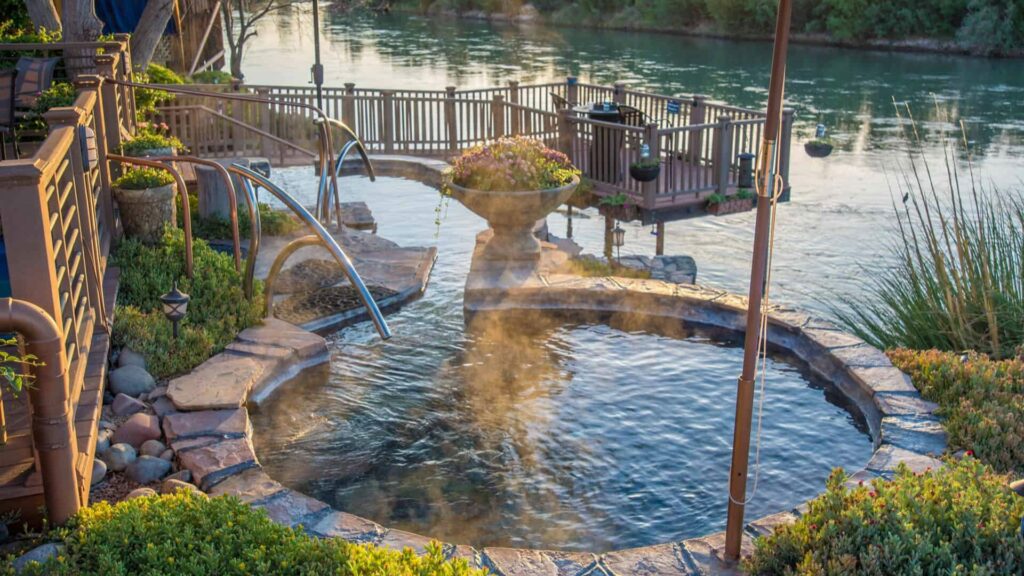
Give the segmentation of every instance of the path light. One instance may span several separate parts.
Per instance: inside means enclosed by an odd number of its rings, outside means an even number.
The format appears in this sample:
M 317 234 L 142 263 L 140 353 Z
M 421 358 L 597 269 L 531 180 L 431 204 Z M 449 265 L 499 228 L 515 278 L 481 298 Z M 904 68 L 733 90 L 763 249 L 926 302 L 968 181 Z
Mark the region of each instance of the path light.
M 624 245 L 625 231 L 624 229 L 620 227 L 617 221 L 613 231 L 612 229 L 613 240 L 613 244 L 616 248 L 616 259 L 620 261 L 620 248 Z
M 189 295 L 178 290 L 176 279 L 171 291 L 159 297 L 162 304 L 162 308 L 164 315 L 173 323 L 173 335 L 176 340 L 178 337 L 178 326 L 180 321 L 185 317 L 190 299 Z

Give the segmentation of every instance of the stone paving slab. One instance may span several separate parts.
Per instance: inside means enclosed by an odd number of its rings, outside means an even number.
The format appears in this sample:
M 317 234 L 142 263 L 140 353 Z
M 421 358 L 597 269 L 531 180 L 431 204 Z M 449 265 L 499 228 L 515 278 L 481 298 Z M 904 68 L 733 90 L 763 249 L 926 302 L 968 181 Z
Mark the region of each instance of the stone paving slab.
M 792 511 L 783 511 L 760 518 L 748 523 L 747 528 L 749 533 L 754 536 L 766 536 L 772 534 L 778 526 L 794 523 L 798 517 Z
M 916 473 L 921 473 L 940 468 L 943 463 L 939 460 L 919 453 L 889 445 L 883 445 L 875 452 L 865 469 L 888 476 L 892 474 L 901 463 L 906 464 L 910 470 Z
M 248 469 L 227 478 L 214 486 L 208 491 L 211 496 L 229 495 L 239 498 L 242 502 L 249 503 L 265 500 L 278 493 L 287 490 L 284 486 L 272 479 L 259 467 Z
M 922 454 L 940 456 L 945 450 L 948 444 L 947 434 L 939 419 L 933 416 L 901 416 L 897 417 L 887 416 L 882 419 L 880 442 Z
M 913 385 L 909 377 L 898 369 L 891 367 L 852 367 L 849 373 L 864 388 L 874 393 L 881 392 L 890 392 L 908 394 L 918 394 L 917 390 Z
M 206 436 L 210 436 L 222 438 L 241 438 L 251 434 L 251 426 L 247 411 L 244 407 L 231 410 L 184 412 L 167 415 L 163 420 L 163 428 L 166 439 L 170 444 L 176 440 Z
M 237 473 L 250 468 L 255 468 L 258 464 L 252 445 L 248 438 L 238 438 L 221 440 L 213 444 L 183 451 L 175 450 L 183 467 L 189 469 L 192 473 L 194 483 L 207 492 L 219 482 Z
M 324 537 L 338 537 L 351 542 L 364 543 L 375 543 L 379 541 L 387 530 L 373 521 L 343 512 L 332 512 L 326 516 L 318 523 L 307 528 L 311 533 Z
M 917 394 L 911 394 L 887 392 L 877 392 L 874 397 L 875 403 L 884 416 L 927 416 L 935 413 L 939 408 L 937 404 L 923 399 Z
M 422 555 L 426 553 L 426 546 L 434 540 L 428 537 L 396 529 L 389 529 L 383 536 L 377 544 L 382 547 L 400 551 L 406 548 L 411 548 L 417 555 Z
M 613 576 L 689 576 L 697 574 L 683 559 L 683 551 L 679 544 L 673 543 L 664 544 L 605 553 L 601 558 L 600 563 L 607 573 Z
M 265 318 L 261 326 L 256 326 L 245 329 L 237 336 L 236 340 L 244 343 L 259 344 L 289 349 L 293 351 L 299 358 L 305 359 L 327 354 L 326 342 L 322 337 L 307 331 L 287 322 L 272 318 Z
M 272 521 L 291 527 L 301 525 L 316 526 L 323 518 L 331 513 L 330 505 L 300 493 L 286 489 L 265 499 L 251 503 L 254 507 L 264 509 Z
M 586 573 L 596 565 L 597 557 L 590 553 L 563 552 L 495 547 L 483 549 L 483 563 L 489 568 L 505 576 L 579 576 Z
M 741 572 L 739 562 L 723 562 L 725 543 L 725 532 L 720 532 L 707 536 L 683 541 L 683 547 L 687 554 L 687 559 L 693 564 L 698 574 L 714 574 L 722 576 L 740 576 Z M 753 541 L 749 534 L 744 531 L 741 541 L 740 553 L 741 557 L 749 557 L 753 551 Z
M 177 409 L 183 411 L 233 409 L 244 405 L 250 390 L 259 381 L 266 371 L 266 365 L 253 358 L 221 353 L 209 359 L 190 373 L 171 380 L 168 386 L 167 396 L 174 404 Z

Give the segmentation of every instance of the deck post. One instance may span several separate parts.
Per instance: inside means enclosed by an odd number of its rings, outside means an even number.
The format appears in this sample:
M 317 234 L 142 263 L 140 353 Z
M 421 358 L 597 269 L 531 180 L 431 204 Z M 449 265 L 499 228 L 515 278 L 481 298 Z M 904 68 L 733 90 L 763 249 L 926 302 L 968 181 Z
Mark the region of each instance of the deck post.
M 693 95 L 692 106 L 690 110 L 689 123 L 692 126 L 706 123 L 706 109 L 705 104 L 707 97 L 704 95 Z M 690 163 L 696 167 L 701 159 L 702 141 L 702 130 L 695 130 L 690 133 L 688 147 L 688 152 L 687 156 Z
M 494 138 L 501 138 L 506 136 L 505 127 L 505 113 L 504 96 L 500 94 L 494 94 L 492 101 L 492 122 Z
M 384 149 L 385 153 L 393 153 L 394 149 L 394 111 L 393 92 L 389 91 L 381 91 L 382 99 L 382 130 Z
M 571 117 L 571 110 L 567 109 L 562 109 L 558 111 L 557 133 L 558 131 L 558 149 L 569 157 L 570 160 L 575 162 L 573 150 L 573 146 L 575 138 L 575 127 L 572 122 Z
M 512 136 L 518 136 L 522 131 L 521 121 L 522 117 L 522 112 L 518 105 L 520 104 L 519 81 L 512 80 L 508 82 L 509 86 L 509 102 L 513 105 L 510 116 L 511 122 L 510 130 Z
M 714 160 L 713 166 L 717 194 L 726 195 L 729 185 L 729 174 L 731 162 L 730 154 L 731 148 L 731 118 L 724 115 L 719 117 L 714 130 L 713 155 Z
M 273 103 L 259 108 L 260 112 L 260 129 L 265 133 L 271 133 L 271 116 L 273 109 Z M 270 141 L 263 135 L 260 136 L 261 142 L 261 157 L 271 158 Z M 265 88 L 258 88 L 255 93 L 260 97 L 265 99 L 269 98 L 269 90 Z
M 654 123 L 649 123 L 644 128 L 643 141 L 649 148 L 651 158 L 661 160 L 659 130 L 658 124 Z M 654 210 L 659 182 L 660 178 L 653 181 L 642 183 L 641 187 L 643 199 L 644 208 L 648 210 Z
M 101 257 L 105 258 L 111 246 L 102 244 L 108 240 L 112 243 L 114 236 L 114 229 L 113 204 L 111 194 L 111 183 L 110 164 L 106 161 L 107 151 L 107 142 L 105 136 L 105 120 L 103 102 L 103 78 L 96 75 L 80 75 L 74 85 L 80 90 L 93 90 L 96 96 L 96 100 L 93 111 L 94 127 L 97 150 L 99 160 L 100 188 L 101 194 L 98 200 L 97 215 L 99 230 L 105 230 L 104 238 L 99 238 L 101 253 Z
M 579 102 L 578 85 L 578 79 L 574 76 L 568 76 L 566 79 L 566 99 L 571 105 L 575 105 Z
M 625 104 L 626 88 L 627 90 L 628 85 L 625 81 L 616 81 L 613 85 L 613 101 L 618 104 Z
M 791 108 L 784 108 L 782 114 L 782 123 L 779 138 L 779 174 L 782 179 L 782 189 L 779 197 L 780 201 L 789 201 L 791 189 L 789 175 L 792 139 L 792 130 L 795 117 L 795 110 Z
M 122 125 L 118 105 L 120 87 L 112 82 L 104 82 L 102 86 L 101 97 L 103 107 L 101 112 L 105 120 L 106 150 L 119 151 L 122 143 L 121 129 Z M 108 79 L 116 78 L 116 61 L 112 55 L 103 54 L 96 57 L 96 67 L 101 76 Z M 122 168 L 117 164 L 111 168 L 111 179 L 116 179 L 121 173 Z
M 664 254 L 665 232 L 665 223 L 662 221 L 658 221 L 656 224 L 656 242 L 655 255 L 660 256 Z
M 123 74 L 120 79 L 124 81 L 133 81 L 133 64 L 131 59 L 130 44 L 130 34 L 126 33 L 119 33 L 114 35 L 115 40 L 121 43 L 122 47 L 118 50 L 121 69 Z M 126 112 L 127 120 L 126 125 L 133 134 L 137 129 L 137 115 L 134 92 L 134 88 L 130 86 L 122 86 L 124 93 L 124 98 L 123 107 Z
M 342 122 L 347 125 L 358 133 L 355 120 L 355 83 L 344 83 L 344 94 L 342 98 Z
M 445 112 L 445 118 L 448 135 L 448 148 L 449 152 L 454 153 L 458 151 L 458 130 L 455 93 L 456 91 L 456 86 L 447 86 L 446 89 L 444 108 Z

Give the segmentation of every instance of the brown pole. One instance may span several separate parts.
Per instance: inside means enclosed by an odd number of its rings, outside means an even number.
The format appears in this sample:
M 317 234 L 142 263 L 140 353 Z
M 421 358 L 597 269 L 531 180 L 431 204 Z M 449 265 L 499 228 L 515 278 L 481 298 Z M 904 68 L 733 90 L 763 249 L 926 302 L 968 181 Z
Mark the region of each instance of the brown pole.
M 761 309 L 767 266 L 769 235 L 777 166 L 776 148 L 781 118 L 791 13 L 791 0 L 779 0 L 765 130 L 758 161 L 757 189 L 758 195 L 744 347 L 743 367 L 738 382 L 732 460 L 731 464 L 725 550 L 725 560 L 739 560 L 743 531 L 755 379 L 760 341 Z
M 38 454 L 45 503 L 49 519 L 60 526 L 77 512 L 81 505 L 75 461 L 78 455 L 77 440 L 72 424 L 67 377 L 67 361 L 61 332 L 52 318 L 42 309 L 30 303 L 3 297 L 0 301 L 0 331 L 15 331 L 25 336 L 28 353 L 37 357 L 42 364 L 35 368 L 36 381 L 29 389 L 32 411 L 32 424 L 33 444 Z

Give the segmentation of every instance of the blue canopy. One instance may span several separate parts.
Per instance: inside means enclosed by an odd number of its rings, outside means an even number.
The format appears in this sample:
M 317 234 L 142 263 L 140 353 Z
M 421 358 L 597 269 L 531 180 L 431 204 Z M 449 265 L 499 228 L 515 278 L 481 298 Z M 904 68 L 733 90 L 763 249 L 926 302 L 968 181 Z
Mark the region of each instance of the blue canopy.
M 103 33 L 133 33 L 148 1 L 146 0 L 95 0 L 96 15 L 104 22 Z M 170 18 L 165 34 L 176 34 L 174 19 Z

